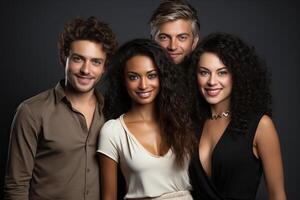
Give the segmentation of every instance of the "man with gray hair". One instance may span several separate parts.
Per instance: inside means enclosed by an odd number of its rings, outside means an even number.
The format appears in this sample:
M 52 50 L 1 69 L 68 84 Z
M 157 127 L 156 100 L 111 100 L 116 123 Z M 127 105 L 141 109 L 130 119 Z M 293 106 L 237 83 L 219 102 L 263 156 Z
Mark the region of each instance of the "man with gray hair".
M 150 20 L 151 32 L 151 38 L 155 40 L 160 45 L 165 49 L 166 49 L 171 58 L 176 64 L 180 64 L 189 56 L 196 46 L 199 40 L 200 23 L 198 19 L 197 12 L 191 5 L 184 0 L 164 0 L 154 11 L 152 16 Z

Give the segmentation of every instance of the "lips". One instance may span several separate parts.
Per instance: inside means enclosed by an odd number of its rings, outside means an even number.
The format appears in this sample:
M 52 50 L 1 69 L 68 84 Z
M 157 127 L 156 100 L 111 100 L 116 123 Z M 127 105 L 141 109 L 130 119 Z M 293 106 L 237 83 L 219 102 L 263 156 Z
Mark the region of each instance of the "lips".
M 181 53 L 169 53 L 169 54 L 171 58 L 175 58 L 181 55 Z
M 87 85 L 91 82 L 93 78 L 91 77 L 82 76 L 76 75 L 78 82 L 83 85 Z
M 219 92 L 220 93 L 222 89 L 220 88 L 212 89 L 208 89 L 206 88 L 205 90 L 207 95 L 213 97 L 217 96 L 218 94 L 219 96 Z
M 151 96 L 151 91 L 146 91 L 148 92 L 136 92 L 137 95 L 141 98 L 147 98 Z

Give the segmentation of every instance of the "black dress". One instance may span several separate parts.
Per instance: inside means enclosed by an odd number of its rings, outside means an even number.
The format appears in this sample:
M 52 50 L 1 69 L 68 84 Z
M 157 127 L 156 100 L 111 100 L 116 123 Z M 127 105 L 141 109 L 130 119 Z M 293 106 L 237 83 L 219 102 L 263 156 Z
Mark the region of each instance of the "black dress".
M 256 194 L 262 173 L 262 165 L 260 160 L 256 158 L 253 152 L 253 141 L 258 124 L 263 114 L 259 115 L 253 115 L 248 122 L 248 132 L 242 133 L 235 129 L 230 122 L 214 148 L 211 159 L 211 176 L 208 177 L 200 162 L 198 149 L 192 157 L 189 169 L 190 179 L 193 189 L 192 194 L 195 200 L 251 200 L 255 199 Z M 197 132 L 198 142 L 203 128 L 199 128 Z

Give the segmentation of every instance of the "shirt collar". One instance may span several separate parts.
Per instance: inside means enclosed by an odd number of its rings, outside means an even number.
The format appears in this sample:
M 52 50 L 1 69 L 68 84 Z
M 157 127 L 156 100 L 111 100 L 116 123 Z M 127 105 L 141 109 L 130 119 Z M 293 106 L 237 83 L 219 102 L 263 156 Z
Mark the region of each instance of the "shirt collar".
M 54 91 L 55 93 L 55 100 L 57 104 L 59 102 L 62 101 L 62 99 L 66 98 L 66 94 L 65 93 L 62 85 L 64 84 L 64 80 L 60 80 L 62 81 L 59 81 L 55 87 Z
M 67 97 L 63 88 L 63 87 L 65 80 L 60 80 L 62 81 L 59 81 L 55 87 L 54 92 L 55 90 L 55 99 L 56 103 L 57 103 L 63 100 L 64 99 L 68 101 L 66 102 L 70 102 L 67 98 Z M 102 110 L 104 106 L 104 99 L 101 93 L 96 90 L 98 89 L 95 89 L 94 92 L 95 95 L 98 103 L 99 111 L 103 111 Z

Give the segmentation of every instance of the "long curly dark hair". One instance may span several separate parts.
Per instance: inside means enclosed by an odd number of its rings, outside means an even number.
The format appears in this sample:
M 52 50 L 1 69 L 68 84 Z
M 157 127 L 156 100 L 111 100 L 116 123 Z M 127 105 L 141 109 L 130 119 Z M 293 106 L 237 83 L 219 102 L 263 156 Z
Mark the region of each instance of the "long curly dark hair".
M 231 34 L 217 32 L 209 35 L 202 40 L 193 53 L 191 64 L 189 71 L 190 83 L 191 90 L 194 95 L 194 100 L 193 104 L 194 108 L 193 117 L 196 123 L 203 122 L 209 117 L 211 116 L 210 106 L 201 95 L 198 88 L 197 77 L 197 66 L 201 55 L 205 52 L 213 53 L 218 56 L 225 66 L 227 66 L 232 75 L 233 83 L 230 106 L 231 118 L 234 129 L 244 133 L 248 128 L 247 122 L 252 114 L 266 114 L 271 116 L 272 112 L 271 108 L 271 104 L 270 81 L 265 62 L 259 57 L 255 51 L 254 47 L 248 45 L 240 38 Z
M 103 50 L 107 53 L 107 58 L 105 64 L 107 66 L 113 54 L 117 47 L 117 42 L 116 37 L 112 30 L 107 23 L 103 22 L 99 20 L 96 17 L 92 16 L 86 19 L 78 17 L 69 22 L 65 24 L 63 32 L 60 34 L 58 44 L 60 62 L 64 67 L 66 63 L 66 59 L 69 55 L 70 47 L 73 41 L 81 40 L 85 40 L 94 41 L 102 44 Z
M 163 49 L 152 40 L 146 39 L 135 39 L 126 43 L 120 47 L 115 56 L 114 61 L 107 75 L 109 87 L 105 100 L 104 114 L 107 119 L 114 119 L 127 112 L 131 109 L 132 104 L 132 100 L 128 94 L 124 81 L 124 71 L 126 63 L 128 60 L 135 56 L 140 55 L 146 56 L 152 59 L 157 68 L 160 85 L 160 90 L 155 100 L 156 110 L 162 132 L 162 138 L 172 150 L 174 153 L 176 158 L 176 162 L 179 166 L 183 165 L 186 157 L 192 153 L 195 143 L 191 118 L 187 111 L 189 103 L 185 95 L 187 90 L 183 86 L 183 79 L 176 67 Z

